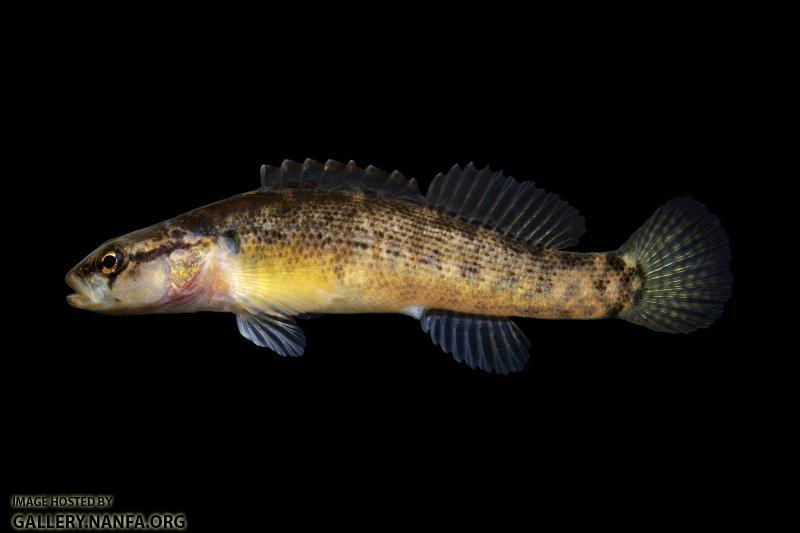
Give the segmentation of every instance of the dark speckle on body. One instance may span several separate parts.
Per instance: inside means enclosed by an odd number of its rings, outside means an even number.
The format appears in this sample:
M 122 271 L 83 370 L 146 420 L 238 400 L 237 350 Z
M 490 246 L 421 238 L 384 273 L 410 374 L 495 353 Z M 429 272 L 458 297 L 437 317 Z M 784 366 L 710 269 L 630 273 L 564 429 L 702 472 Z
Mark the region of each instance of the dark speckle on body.
M 625 307 L 623 303 L 618 302 L 609 307 L 606 318 L 615 318 L 623 309 Z
M 353 291 L 380 290 L 394 301 L 418 305 L 418 298 L 428 298 L 436 302 L 437 308 L 484 314 L 489 310 L 499 316 L 530 316 L 546 318 L 598 318 L 615 316 L 642 292 L 636 292 L 641 274 L 616 253 L 580 253 L 548 249 L 513 240 L 488 230 L 407 202 L 343 192 L 294 190 L 278 192 L 262 191 L 240 195 L 177 217 L 171 224 L 187 234 L 224 237 L 234 243 L 234 250 L 242 255 L 257 254 L 262 258 L 280 258 L 282 268 L 299 266 L 315 271 L 328 271 L 338 282 L 355 284 Z M 173 239 L 151 253 L 168 253 Z
M 626 266 L 625 262 L 620 256 L 616 254 L 611 253 L 606 255 L 606 260 L 609 270 L 616 272 L 621 272 L 625 270 Z

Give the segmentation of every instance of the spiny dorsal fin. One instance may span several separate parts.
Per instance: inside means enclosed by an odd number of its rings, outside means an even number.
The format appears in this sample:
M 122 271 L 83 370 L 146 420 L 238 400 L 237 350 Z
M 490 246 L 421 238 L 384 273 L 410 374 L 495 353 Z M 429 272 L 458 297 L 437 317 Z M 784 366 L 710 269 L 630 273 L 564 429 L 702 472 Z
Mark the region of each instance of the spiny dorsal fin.
M 466 364 L 472 368 L 479 368 L 484 371 L 505 374 L 522 370 L 528 361 L 530 342 L 512 320 L 506 317 L 491 317 L 460 314 L 445 310 L 426 310 L 421 317 L 421 324 L 424 331 L 430 333 L 433 342 L 455 358 L 459 362 Z
M 424 202 L 424 197 L 420 194 L 416 180 L 406 178 L 398 171 L 387 173 L 371 165 L 364 169 L 359 167 L 355 162 L 351 161 L 347 165 L 329 159 L 324 165 L 312 159 L 306 159 L 302 165 L 294 161 L 287 160 L 279 167 L 265 165 L 261 166 L 261 177 L 262 191 L 293 189 L 339 190 L 358 191 L 380 197 L 398 198 L 419 203 Z
M 505 177 L 502 171 L 494 172 L 488 167 L 478 170 L 471 162 L 463 170 L 455 164 L 446 175 L 439 173 L 431 184 L 426 199 L 426 206 L 443 213 L 457 216 L 471 223 L 479 224 L 514 239 L 549 248 L 562 249 L 575 245 L 585 230 L 585 222 L 579 212 L 557 196 L 537 188 L 533 182 L 517 182 L 513 177 Z

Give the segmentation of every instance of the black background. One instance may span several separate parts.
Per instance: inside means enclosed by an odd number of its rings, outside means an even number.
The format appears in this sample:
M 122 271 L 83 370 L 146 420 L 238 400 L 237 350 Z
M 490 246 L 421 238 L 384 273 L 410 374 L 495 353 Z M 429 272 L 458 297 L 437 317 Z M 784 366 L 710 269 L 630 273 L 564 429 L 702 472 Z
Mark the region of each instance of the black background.
M 12 263 L 10 345 L 3 358 L 10 423 L 11 493 L 112 493 L 119 511 L 187 511 L 191 529 L 267 527 L 286 517 L 299 525 L 316 518 L 357 521 L 373 512 L 394 523 L 430 507 L 458 514 L 517 510 L 528 516 L 563 508 L 566 521 L 583 514 L 613 517 L 634 507 L 668 514 L 662 505 L 683 509 L 708 505 L 706 493 L 738 479 L 729 468 L 740 417 L 746 416 L 750 387 L 745 360 L 736 350 L 745 329 L 738 312 L 748 288 L 741 264 L 748 229 L 741 215 L 748 154 L 742 144 L 749 117 L 741 105 L 741 51 L 733 36 L 664 38 L 628 40 L 599 34 L 576 44 L 566 38 L 545 43 L 513 31 L 514 39 L 456 45 L 445 40 L 416 50 L 403 40 L 369 55 L 366 38 L 334 53 L 321 42 L 306 54 L 286 41 L 253 42 L 264 55 L 249 62 L 207 43 L 148 50 L 136 38 L 108 49 L 80 36 L 39 56 L 46 79 L 30 83 L 30 116 L 18 137 L 35 146 L 23 151 L 11 203 L 21 202 L 25 214 L 10 237 L 19 251 Z M 588 230 L 577 251 L 615 250 L 659 206 L 674 196 L 693 195 L 719 217 L 731 238 L 736 286 L 722 321 L 692 335 L 664 335 L 619 321 L 582 322 L 517 320 L 532 342 L 531 362 L 519 375 L 495 376 L 468 369 L 438 351 L 414 319 L 400 316 L 332 316 L 303 322 L 308 342 L 305 356 L 289 361 L 252 345 L 239 335 L 232 316 L 220 314 L 128 317 L 99 316 L 68 307 L 63 277 L 69 268 L 107 239 L 258 186 L 258 165 L 305 158 L 355 160 L 417 178 L 423 191 L 435 175 L 457 162 L 490 166 L 559 194 L 584 214 Z M 730 39 L 725 54 L 715 48 L 718 38 Z

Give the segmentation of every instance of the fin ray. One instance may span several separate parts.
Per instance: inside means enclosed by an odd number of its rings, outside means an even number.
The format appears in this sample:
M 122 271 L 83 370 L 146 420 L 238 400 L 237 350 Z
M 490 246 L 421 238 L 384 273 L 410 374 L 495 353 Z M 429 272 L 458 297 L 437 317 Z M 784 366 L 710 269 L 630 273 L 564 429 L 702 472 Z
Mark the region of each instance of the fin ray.
M 302 330 L 293 318 L 273 315 L 240 313 L 236 315 L 238 328 L 243 337 L 249 340 L 258 346 L 267 348 L 282 356 L 289 356 L 296 357 L 303 354 L 305 345 L 305 336 Z
M 490 372 L 505 374 L 522 370 L 529 359 L 528 349 L 531 344 L 512 320 L 506 317 L 495 317 L 460 314 L 445 310 L 426 310 L 420 319 L 423 330 L 430 334 L 433 343 L 441 347 L 444 352 L 452 355 L 455 360 L 468 366 Z
M 656 331 L 675 333 L 686 333 L 709 326 L 722 315 L 725 303 L 731 295 L 732 276 L 729 270 L 731 255 L 727 237 L 718 220 L 701 203 L 686 197 L 672 200 L 660 208 L 631 237 L 620 249 L 620 253 L 633 258 L 641 270 L 644 282 L 637 299 L 617 316 Z
M 578 211 L 555 195 L 538 188 L 531 182 L 520 182 L 499 172 L 492 172 L 489 167 L 478 170 L 472 162 L 465 167 L 454 166 L 446 173 L 437 175 L 429 188 L 425 201 L 426 206 L 444 214 L 456 216 L 468 222 L 487 227 L 508 237 L 539 246 L 560 249 L 574 245 L 585 231 L 585 221 Z

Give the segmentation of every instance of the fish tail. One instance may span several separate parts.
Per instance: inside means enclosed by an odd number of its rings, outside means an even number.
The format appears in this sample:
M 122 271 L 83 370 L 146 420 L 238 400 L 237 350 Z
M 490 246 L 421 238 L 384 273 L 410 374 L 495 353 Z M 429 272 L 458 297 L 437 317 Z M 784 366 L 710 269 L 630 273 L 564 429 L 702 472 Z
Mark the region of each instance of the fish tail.
M 728 239 L 717 218 L 708 211 L 704 205 L 690 198 L 684 197 L 671 200 L 655 212 L 631 237 L 619 250 L 623 255 L 636 261 L 643 283 L 631 302 L 618 316 L 626 320 L 654 330 L 672 333 L 687 333 L 709 326 L 723 315 L 724 305 L 730 296 L 733 278 L 730 269 L 731 254 Z

